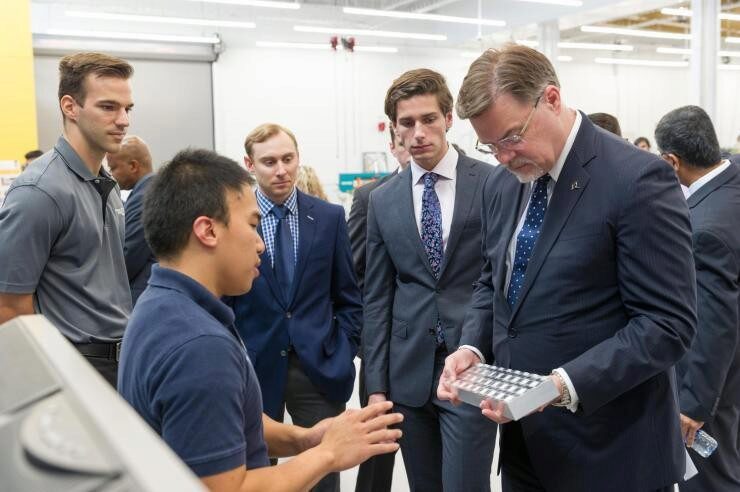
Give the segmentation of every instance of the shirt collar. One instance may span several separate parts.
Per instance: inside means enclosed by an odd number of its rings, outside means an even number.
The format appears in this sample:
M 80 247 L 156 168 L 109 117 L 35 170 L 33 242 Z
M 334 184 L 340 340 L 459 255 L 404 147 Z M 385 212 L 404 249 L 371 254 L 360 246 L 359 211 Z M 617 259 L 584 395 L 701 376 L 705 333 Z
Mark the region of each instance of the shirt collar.
M 151 274 L 148 283 L 153 286 L 174 290 L 183 294 L 187 297 L 192 300 L 226 327 L 231 326 L 234 322 L 235 316 L 232 310 L 218 298 L 209 291 L 201 284 L 194 279 L 173 269 L 162 267 L 158 264 L 152 265 Z
M 687 198 L 694 194 L 702 187 L 709 182 L 714 178 L 726 170 L 731 164 L 729 160 L 725 159 L 721 163 L 720 165 L 691 184 L 688 188 Z
M 553 182 L 557 182 L 566 160 L 573 146 L 576 137 L 581 125 L 582 119 L 580 111 L 576 111 L 576 117 L 570 132 L 567 138 L 563 149 L 558 159 L 553 167 L 548 174 L 552 177 Z
M 257 186 L 256 193 L 258 204 L 262 217 L 266 217 L 277 204 L 270 200 Z M 287 200 L 282 205 L 286 206 L 290 213 L 296 216 L 298 212 L 297 201 L 297 190 L 294 186 L 293 189 Z
M 55 145 L 55 151 L 60 155 L 67 166 L 82 180 L 89 181 L 102 177 L 112 179 L 112 178 L 105 169 L 101 166 L 99 176 L 94 176 L 87 167 L 77 153 L 63 136 L 60 136 Z
M 458 153 L 453 146 L 448 144 L 448 149 L 443 157 L 431 171 L 437 174 L 441 177 L 450 180 L 454 180 L 456 177 L 456 169 L 458 158 Z M 419 183 L 422 178 L 428 171 L 420 166 L 412 159 L 410 162 L 412 177 L 412 182 L 415 184 Z

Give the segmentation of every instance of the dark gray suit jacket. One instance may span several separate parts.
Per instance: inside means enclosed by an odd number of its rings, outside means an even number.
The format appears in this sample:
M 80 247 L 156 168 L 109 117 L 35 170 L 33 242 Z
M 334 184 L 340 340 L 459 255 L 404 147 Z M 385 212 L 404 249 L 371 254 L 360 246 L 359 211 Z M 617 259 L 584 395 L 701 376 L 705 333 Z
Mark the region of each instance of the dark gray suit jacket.
M 505 367 L 543 374 L 561 366 L 569 374 L 581 403 L 577 413 L 551 406 L 520 420 L 524 440 L 538 478 L 549 492 L 570 492 L 654 490 L 679 481 L 684 473 L 685 457 L 674 393 L 673 368 L 688 348 L 695 331 L 695 282 L 688 211 L 674 172 L 661 159 L 595 127 L 583 114 L 581 126 L 554 188 L 517 303 L 510 308 L 505 291 L 507 250 L 531 186 L 522 185 L 510 172 L 486 181 L 483 192 L 483 251 L 486 260 L 459 343 L 477 346 L 488 360 Z M 502 438 L 502 456 L 506 449 L 506 440 Z
M 681 411 L 692 419 L 705 422 L 704 429 L 718 440 L 721 446 L 709 460 L 693 455 L 701 475 L 687 482 L 693 486 L 703 482 L 703 490 L 740 490 L 740 444 L 737 433 L 740 420 L 740 165 L 731 163 L 729 168 L 704 185 L 687 200 L 690 208 L 696 269 L 698 319 L 697 334 L 689 352 L 677 367 L 681 385 L 679 394 Z
M 358 284 L 361 292 L 364 288 L 364 282 L 366 263 L 367 214 L 370 194 L 371 192 L 398 174 L 397 170 L 392 173 L 364 185 L 354 191 L 352 204 L 347 223 L 352 252 L 354 266 Z
M 481 184 L 493 169 L 491 165 L 460 155 L 457 164 L 456 192 L 452 223 L 439 279 L 435 279 L 415 221 L 410 167 L 371 193 L 367 223 L 367 266 L 365 280 L 365 302 L 363 338 L 366 389 L 368 393 L 384 392 L 394 402 L 413 407 L 423 406 L 432 393 L 436 345 L 434 333 L 437 317 L 441 320 L 448 349 L 452 351 L 457 347 L 463 318 L 473 290 L 472 284 L 478 276 L 483 262 L 480 252 L 480 202 Z
M 151 182 L 153 174 L 148 174 L 139 180 L 133 188 L 124 206 L 125 210 L 125 231 L 124 252 L 126 265 L 133 304 L 135 304 L 138 298 L 146 287 L 152 266 L 156 260 L 145 238 L 143 220 L 142 216 L 143 212 L 145 192 Z

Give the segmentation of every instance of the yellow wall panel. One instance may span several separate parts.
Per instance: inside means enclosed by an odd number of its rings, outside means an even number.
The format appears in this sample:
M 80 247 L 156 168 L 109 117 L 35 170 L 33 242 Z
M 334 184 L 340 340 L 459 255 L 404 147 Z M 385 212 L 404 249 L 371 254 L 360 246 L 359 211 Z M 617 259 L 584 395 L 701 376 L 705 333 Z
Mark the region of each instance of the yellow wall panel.
M 30 20 L 30 0 L 3 0 L 0 21 L 0 160 L 16 160 L 23 163 L 23 155 L 28 151 L 38 147 L 37 134 L 32 38 Z

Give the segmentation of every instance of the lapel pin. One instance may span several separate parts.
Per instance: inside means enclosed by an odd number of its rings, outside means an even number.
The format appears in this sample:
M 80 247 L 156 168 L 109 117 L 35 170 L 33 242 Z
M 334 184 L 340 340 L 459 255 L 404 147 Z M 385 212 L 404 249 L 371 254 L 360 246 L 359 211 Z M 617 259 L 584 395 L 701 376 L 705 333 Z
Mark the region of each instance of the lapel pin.
M 314 218 L 312 216 L 308 215 L 306 216 L 309 220 L 314 221 Z
M 574 181 L 571 185 L 571 191 L 575 190 L 580 189 L 580 187 L 578 181 Z

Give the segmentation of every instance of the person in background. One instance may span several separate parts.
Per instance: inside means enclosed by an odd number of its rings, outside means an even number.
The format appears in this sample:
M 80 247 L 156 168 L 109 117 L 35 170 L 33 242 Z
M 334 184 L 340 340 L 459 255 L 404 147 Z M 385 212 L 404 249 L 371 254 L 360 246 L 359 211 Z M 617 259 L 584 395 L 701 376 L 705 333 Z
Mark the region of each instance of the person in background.
M 651 151 L 651 145 L 649 140 L 645 137 L 639 137 L 634 140 L 634 145 L 641 149 L 646 151 L 649 152 Z
M 662 160 L 596 127 L 584 114 L 566 105 L 553 65 L 544 54 L 522 45 L 507 45 L 500 49 L 489 49 L 471 64 L 458 95 L 457 111 L 460 118 L 468 118 L 479 139 L 479 150 L 496 155 L 501 168 L 482 185 L 482 250 L 485 262 L 466 316 L 458 350 L 448 357 L 438 391 L 440 399 L 460 401 L 452 383 L 460 372 L 479 362 L 547 376 L 560 393 L 549 404 L 516 422 L 506 418 L 502 404 L 484 399 L 479 412 L 501 425 L 500 464 L 504 491 L 592 492 L 671 491 L 684 474 L 686 459 L 675 401 L 674 366 L 688 350 L 696 327 L 696 289 L 688 208 L 671 170 Z
M 112 386 L 116 384 L 120 343 L 131 309 L 131 298 L 123 253 L 124 209 L 117 184 L 101 165 L 106 152 L 117 152 L 126 134 L 133 102 L 130 80 L 134 69 L 123 59 L 99 53 L 80 53 L 63 57 L 59 64 L 59 105 L 63 118 L 63 132 L 53 149 L 34 161 L 11 185 L 0 212 L 0 324 L 18 315 L 43 313 Z
M 142 217 L 144 196 L 152 177 L 152 158 L 147 144 L 139 137 L 131 135 L 126 137 L 122 142 L 121 149 L 117 152 L 107 154 L 107 161 L 111 174 L 122 190 L 131 190 L 125 204 L 125 229 L 124 252 L 129 283 L 133 305 L 146 287 L 150 273 L 151 267 L 156 261 L 145 238 Z
M 361 295 L 354 274 L 344 209 L 297 190 L 295 183 L 300 162 L 296 138 L 287 128 L 274 124 L 263 124 L 251 131 L 245 139 L 245 164 L 257 181 L 256 195 L 262 219 L 259 231 L 266 245 L 262 258 L 259 277 L 250 292 L 230 299 L 236 316 L 236 327 L 245 342 L 261 386 L 265 412 L 275 420 L 282 421 L 286 408 L 295 424 L 308 427 L 342 412 L 353 391 L 355 370 L 353 361 L 358 349 L 362 319 Z M 313 489 L 323 491 L 339 491 L 339 475 L 333 472 Z
M 714 126 L 706 112 L 698 106 L 683 106 L 664 115 L 655 129 L 656 142 L 662 156 L 675 170 L 680 182 L 688 188 L 688 204 L 690 211 L 697 289 L 697 333 L 689 351 L 677 366 L 682 433 L 687 446 L 693 445 L 697 430 L 702 429 L 717 440 L 718 448 L 710 457 L 704 458 L 690 450 L 699 474 L 678 486 L 681 492 L 740 491 L 740 445 L 738 433 L 740 426 L 740 166 L 722 158 Z
M 451 125 L 453 101 L 444 77 L 435 71 L 422 68 L 405 72 L 393 81 L 386 94 L 385 112 L 412 159 L 408 167 L 371 193 L 367 216 L 367 267 L 365 273 L 365 321 L 362 338 L 365 384 L 369 403 L 393 399 L 397 411 L 404 414 L 402 452 L 410 489 L 419 492 L 477 492 L 490 490 L 490 478 L 496 426 L 482 416 L 477 408 L 468 405 L 456 406 L 436 398 L 436 389 L 446 355 L 457 348 L 466 306 L 471 299 L 473 283 L 479 275 L 482 264 L 480 249 L 481 185 L 495 168 L 483 162 L 459 155 L 446 138 Z
M 28 152 L 24 155 L 25 161 L 21 166 L 21 171 L 25 170 L 28 165 L 32 162 L 39 157 L 43 156 L 43 152 L 40 150 L 33 150 Z
M 610 114 L 606 113 L 592 113 L 588 115 L 589 120 L 595 125 L 602 128 L 607 131 L 611 133 L 620 137 L 622 136 L 621 132 L 621 128 L 618 119 L 614 116 Z
M 404 146 L 402 141 L 389 124 L 389 148 L 396 161 L 397 165 L 393 172 L 367 184 L 355 190 L 353 194 L 353 200 L 348 220 L 348 227 L 353 257 L 354 266 L 359 288 L 363 291 L 366 262 L 367 211 L 370 193 L 377 188 L 396 176 L 408 166 L 412 156 Z M 391 490 L 395 455 L 391 454 L 386 454 L 372 458 L 361 465 L 358 472 L 355 492 L 382 492 Z M 368 395 L 365 387 L 364 374 L 364 362 L 361 362 L 359 380 L 359 396 L 361 405 L 366 406 L 368 402 Z M 362 358 L 362 346 L 357 354 Z
M 325 201 L 329 201 L 317 174 L 313 168 L 309 166 L 301 165 L 298 170 L 298 173 L 296 181 L 296 186 L 300 191 Z
M 258 233 L 260 214 L 252 187 L 253 178 L 235 162 L 209 150 L 180 151 L 154 178 L 144 206 L 144 227 L 147 238 L 160 263 L 154 266 L 148 286 L 133 311 L 122 346 L 119 392 L 212 492 L 304 491 L 318 482 L 321 477 L 356 465 L 372 455 L 395 451 L 400 431 L 386 428 L 402 419 L 398 414 L 382 415 L 391 405 L 349 411 L 307 429 L 276 422 L 263 414 L 260 390 L 253 366 L 234 324 L 234 314 L 220 299 L 248 292 L 259 273 L 260 255 L 266 247 Z M 268 453 L 273 456 L 298 456 L 276 467 L 269 467 Z

